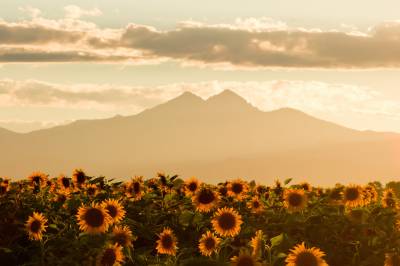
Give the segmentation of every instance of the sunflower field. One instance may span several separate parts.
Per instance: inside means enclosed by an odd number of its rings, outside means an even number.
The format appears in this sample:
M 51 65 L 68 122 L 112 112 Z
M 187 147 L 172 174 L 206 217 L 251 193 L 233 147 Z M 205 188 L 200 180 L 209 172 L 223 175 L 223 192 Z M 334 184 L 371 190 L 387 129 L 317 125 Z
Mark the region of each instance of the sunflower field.
M 400 221 L 398 200 L 399 186 L 395 181 L 384 186 L 378 182 L 361 185 L 337 185 L 331 188 L 314 187 L 308 183 L 292 184 L 290 179 L 268 186 L 238 179 L 234 179 L 218 184 L 206 184 L 195 178 L 183 180 L 177 176 L 158 175 L 154 178 L 135 177 L 124 183 L 102 177 L 91 177 L 78 168 L 73 173 L 71 178 L 63 175 L 53 178 L 37 171 L 24 180 L 14 181 L 0 177 L 0 265 L 184 265 L 289 266 L 350 266 L 354 265 L 383 266 L 400 265 Z

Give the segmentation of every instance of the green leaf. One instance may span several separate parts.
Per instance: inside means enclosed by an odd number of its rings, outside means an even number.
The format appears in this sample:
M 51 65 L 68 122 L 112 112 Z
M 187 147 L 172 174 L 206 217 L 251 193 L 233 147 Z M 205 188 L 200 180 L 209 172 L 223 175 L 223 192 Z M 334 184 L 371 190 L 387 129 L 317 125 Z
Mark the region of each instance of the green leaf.
M 284 183 L 286 185 L 288 185 L 292 180 L 292 178 L 289 178 L 285 180 Z
M 284 235 L 283 233 L 270 239 L 271 245 L 273 247 L 280 245 L 283 241 L 284 239 Z

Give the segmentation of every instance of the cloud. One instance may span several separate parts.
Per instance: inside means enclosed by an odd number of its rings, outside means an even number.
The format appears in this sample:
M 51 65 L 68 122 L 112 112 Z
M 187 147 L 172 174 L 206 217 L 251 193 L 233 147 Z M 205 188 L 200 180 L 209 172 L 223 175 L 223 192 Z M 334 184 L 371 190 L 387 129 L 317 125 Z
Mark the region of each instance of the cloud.
M 400 21 L 390 21 L 382 23 L 362 32 L 353 27 L 339 26 L 339 30 L 331 30 L 292 28 L 285 23 L 267 18 L 240 18 L 230 24 L 209 24 L 193 21 L 179 22 L 175 29 L 161 30 L 150 26 L 131 23 L 125 27 L 115 29 L 101 28 L 92 22 L 85 21 L 80 17 L 102 15 L 99 9 L 84 10 L 76 6 L 66 6 L 66 18 L 56 19 L 47 19 L 41 16 L 40 10 L 30 8 L 26 9 L 31 15 L 32 19 L 15 22 L 0 21 L 0 50 L 2 54 L 0 60 L 5 63 L 10 62 L 55 62 L 90 61 L 97 62 L 152 61 L 175 60 L 185 64 L 208 66 L 229 66 L 233 68 L 267 68 L 274 67 L 297 68 L 400 68 Z M 39 50 L 49 51 L 39 54 Z

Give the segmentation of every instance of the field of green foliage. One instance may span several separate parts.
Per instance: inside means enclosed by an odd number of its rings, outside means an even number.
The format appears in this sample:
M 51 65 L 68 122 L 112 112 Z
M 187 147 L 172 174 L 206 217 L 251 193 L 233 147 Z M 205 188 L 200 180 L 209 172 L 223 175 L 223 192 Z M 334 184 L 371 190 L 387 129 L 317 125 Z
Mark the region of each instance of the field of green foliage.
M 347 266 L 358 265 L 367 266 L 400 265 L 400 223 L 398 197 L 400 184 L 393 182 L 383 185 L 378 182 L 359 185 L 337 185 L 330 188 L 319 188 L 307 183 L 292 184 L 291 180 L 276 181 L 272 186 L 236 179 L 215 185 L 202 183 L 200 179 L 192 178 L 182 179 L 177 176 L 158 175 L 154 178 L 135 177 L 126 182 L 118 182 L 102 177 L 92 177 L 79 170 L 75 170 L 71 177 L 61 176 L 52 178 L 38 171 L 20 182 L 0 177 L 0 265 L 188 265 L 230 265 L 245 266 L 249 265 L 290 266 Z

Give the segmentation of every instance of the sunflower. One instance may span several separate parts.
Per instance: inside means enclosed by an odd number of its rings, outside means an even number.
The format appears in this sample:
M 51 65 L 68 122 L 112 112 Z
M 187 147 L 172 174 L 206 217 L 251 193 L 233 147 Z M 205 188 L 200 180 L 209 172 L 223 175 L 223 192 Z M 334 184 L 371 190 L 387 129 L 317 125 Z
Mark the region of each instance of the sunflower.
M 247 207 L 252 210 L 250 211 L 253 213 L 260 213 L 264 210 L 264 206 L 261 200 L 256 196 L 255 196 L 248 202 L 247 203 Z
M 121 265 L 121 264 L 124 260 L 124 256 L 122 252 L 122 247 L 115 244 L 113 245 L 108 245 L 99 255 L 97 261 L 97 265 L 100 266 L 116 266 Z
M 241 228 L 242 220 L 241 215 L 236 211 L 232 208 L 230 208 L 225 207 L 217 210 L 212 221 L 212 225 L 215 232 L 222 236 L 228 236 L 233 237 L 239 234 Z
M 2 195 L 6 194 L 9 190 L 9 180 L 7 179 L 5 179 L 1 181 L 0 184 L 0 195 Z
M 236 179 L 228 183 L 228 193 L 227 191 L 228 196 L 234 197 L 235 198 L 239 200 L 241 200 L 245 197 L 248 190 L 248 186 L 246 182 L 240 179 Z
M 69 199 L 71 195 L 70 194 L 70 190 L 63 189 L 59 189 L 56 193 L 56 198 L 55 196 L 54 201 L 59 203 L 63 203 Z
M 200 252 L 203 256 L 210 256 L 215 252 L 217 253 L 221 239 L 215 236 L 212 232 L 208 231 L 202 235 L 199 241 L 199 245 L 198 245 Z
M 305 193 L 303 189 L 286 189 L 284 192 L 284 206 L 291 212 L 301 211 L 302 210 L 306 207 L 307 203 L 307 195 L 305 195 Z
M 332 189 L 328 191 L 327 190 L 328 194 L 329 203 L 335 205 L 339 205 L 343 203 L 343 198 L 342 187 L 336 187 Z
M 187 179 L 184 184 L 184 189 L 185 193 L 187 196 L 191 196 L 193 195 L 199 190 L 201 183 L 196 177 L 192 177 L 188 179 Z
M 31 240 L 40 240 L 42 239 L 42 235 L 46 230 L 47 225 L 47 220 L 43 214 L 34 211 L 31 217 L 30 215 L 26 223 L 26 229 Z
M 385 256 L 384 266 L 396 266 L 400 265 L 400 255 L 395 253 L 386 253 Z
M 270 190 L 266 187 L 266 186 L 258 184 L 258 185 L 255 186 L 254 191 L 257 195 L 262 195 L 266 192 Z
M 371 202 L 377 202 L 378 200 L 378 193 L 376 187 L 374 185 L 370 184 L 365 187 L 365 191 L 367 192 L 368 196 L 368 201 Z
M 233 256 L 235 257 L 231 258 L 231 265 L 234 266 L 259 266 L 263 265 L 261 263 L 257 261 L 257 258 L 251 255 L 246 252 L 241 251 L 238 256 Z
M 175 256 L 178 248 L 177 245 L 178 243 L 176 238 L 173 232 L 170 228 L 164 228 L 163 232 L 159 235 L 159 238 L 156 243 L 157 243 L 156 249 L 159 254 L 165 254 Z
M 192 201 L 197 210 L 201 212 L 208 212 L 215 208 L 218 204 L 219 200 L 219 195 L 209 187 L 204 186 L 197 190 L 197 191 L 192 197 Z
M 308 182 L 303 182 L 299 184 L 300 188 L 307 192 L 311 192 L 313 188 L 312 187 Z
M 126 213 L 123 206 L 116 200 L 114 199 L 108 199 L 104 201 L 103 201 L 101 205 L 107 212 L 110 216 L 112 220 L 112 223 L 119 223 L 124 217 Z
M 357 185 L 350 185 L 346 187 L 345 187 L 343 192 L 343 196 L 344 202 L 347 207 L 356 207 L 360 206 L 360 207 L 364 206 L 365 201 L 363 196 L 364 196 L 362 187 Z
M 122 247 L 133 247 L 132 242 L 134 239 L 131 231 L 129 227 L 127 226 L 116 226 L 113 228 L 112 237 L 112 241 Z
M 393 190 L 393 189 L 388 188 L 390 189 L 386 189 L 383 193 L 382 202 L 382 206 L 385 208 L 395 208 L 397 205 L 397 199 L 395 194 Z
M 76 187 L 80 188 L 86 181 L 87 179 L 87 177 L 85 173 L 82 169 L 75 169 L 72 176 L 73 181 Z
M 261 255 L 262 251 L 262 247 L 266 246 L 265 245 L 264 241 L 265 243 L 264 236 L 262 230 L 258 230 L 255 235 L 251 240 L 250 242 L 252 249 L 252 256 L 257 257 L 258 257 Z
M 286 266 L 328 266 L 324 259 L 321 258 L 325 256 L 325 253 L 323 252 L 318 248 L 313 247 L 311 248 L 306 248 L 304 242 L 301 244 L 299 244 L 290 250 L 290 254 L 287 257 L 285 261 L 286 262 Z
M 220 184 L 222 185 L 219 185 L 217 190 L 220 196 L 223 197 L 227 196 L 228 190 L 226 185 L 224 184 Z
M 70 189 L 71 185 L 71 181 L 69 177 L 68 179 L 65 175 L 60 175 L 57 180 L 58 180 L 58 184 L 59 184 L 61 188 L 66 189 Z
M 127 183 L 125 188 L 125 193 L 127 197 L 132 198 L 136 201 L 136 200 L 140 200 L 143 196 L 144 192 L 144 186 L 143 177 L 141 176 L 137 176 Z
M 87 184 L 83 187 L 85 188 L 85 192 L 88 196 L 93 197 L 94 197 L 100 192 L 98 186 L 95 184 Z
M 80 230 L 91 234 L 102 233 L 107 232 L 108 228 L 112 221 L 112 219 L 106 210 L 102 206 L 93 202 L 91 206 L 81 206 L 78 210 L 78 214 L 76 215 L 80 229 Z
M 46 184 L 48 176 L 45 174 L 41 172 L 35 172 L 28 176 L 28 178 L 32 186 L 38 187 L 42 186 L 40 187 L 46 186 Z

